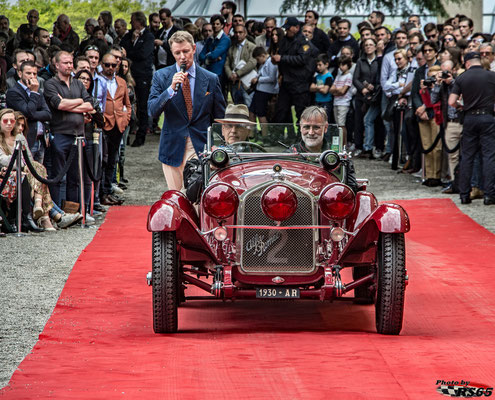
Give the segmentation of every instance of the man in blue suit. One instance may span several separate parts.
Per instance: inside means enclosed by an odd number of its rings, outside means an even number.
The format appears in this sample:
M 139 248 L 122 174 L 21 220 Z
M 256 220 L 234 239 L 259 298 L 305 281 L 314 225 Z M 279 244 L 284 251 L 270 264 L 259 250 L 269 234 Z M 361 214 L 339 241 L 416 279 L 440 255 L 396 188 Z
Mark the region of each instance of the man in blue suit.
M 44 150 L 46 146 L 44 142 L 45 127 L 43 123 L 48 121 L 53 117 L 43 95 L 39 93 L 39 83 L 37 79 L 37 67 L 33 61 L 26 61 L 20 65 L 20 78 L 14 86 L 7 91 L 6 98 L 7 107 L 11 108 L 22 113 L 26 117 L 28 125 L 27 134 L 27 139 L 29 147 L 36 161 L 43 162 Z
M 205 65 L 206 69 L 216 74 L 221 79 L 223 72 L 229 48 L 230 48 L 231 42 L 230 38 L 224 33 L 225 20 L 220 14 L 216 14 L 211 17 L 210 22 L 213 28 L 213 35 L 206 40 L 202 51 L 199 56 L 199 61 Z
M 155 73 L 148 102 L 148 112 L 154 118 L 158 118 L 163 111 L 165 116 L 160 139 L 159 156 L 167 184 L 169 189 L 181 190 L 183 186 L 183 172 L 185 164 L 188 160 L 204 150 L 207 138 L 207 130 L 215 118 L 223 118 L 225 111 L 225 100 L 222 94 L 218 77 L 214 74 L 205 70 L 194 63 L 194 55 L 196 48 L 192 35 L 184 31 L 177 31 L 169 40 L 172 53 L 176 61 L 174 65 L 161 69 Z M 181 71 L 181 66 L 185 67 L 185 72 Z

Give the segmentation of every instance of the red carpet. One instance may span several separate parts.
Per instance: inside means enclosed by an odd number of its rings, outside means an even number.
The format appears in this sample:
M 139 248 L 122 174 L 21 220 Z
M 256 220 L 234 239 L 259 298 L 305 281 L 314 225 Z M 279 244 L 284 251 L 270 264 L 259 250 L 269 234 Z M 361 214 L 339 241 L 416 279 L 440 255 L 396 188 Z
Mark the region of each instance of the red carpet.
M 151 268 L 151 235 L 144 229 L 148 207 L 113 207 L 93 241 L 79 257 L 52 315 L 32 352 L 22 363 L 0 395 L 7 399 L 55 398 L 60 399 L 163 398 L 186 399 L 404 399 L 442 399 L 436 391 L 436 380 L 467 380 L 491 386 L 495 385 L 495 285 L 494 279 L 495 236 L 462 214 L 450 200 L 400 201 L 411 217 L 412 229 L 407 235 L 407 264 L 410 280 L 406 296 L 405 325 L 400 337 L 381 336 L 375 333 L 373 307 L 340 303 L 322 304 L 318 302 L 284 303 L 237 302 L 233 304 L 213 302 L 191 302 L 179 310 L 181 334 L 155 336 L 152 331 L 151 308 L 151 289 L 146 286 L 145 275 Z

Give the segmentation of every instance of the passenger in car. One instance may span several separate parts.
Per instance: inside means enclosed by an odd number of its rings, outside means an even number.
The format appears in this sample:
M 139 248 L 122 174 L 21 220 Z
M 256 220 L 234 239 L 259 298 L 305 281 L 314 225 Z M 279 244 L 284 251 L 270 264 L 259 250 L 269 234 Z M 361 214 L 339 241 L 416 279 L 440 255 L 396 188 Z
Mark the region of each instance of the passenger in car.
M 257 124 L 249 120 L 249 111 L 246 105 L 242 104 L 229 104 L 226 109 L 224 118 L 214 120 L 222 125 L 222 135 L 227 146 L 241 142 L 247 142 L 250 135 Z M 198 203 L 200 199 L 202 190 L 202 170 L 200 160 L 196 157 L 187 161 L 184 170 L 184 184 L 186 195 L 192 203 Z M 241 148 L 236 148 L 236 151 L 245 151 Z

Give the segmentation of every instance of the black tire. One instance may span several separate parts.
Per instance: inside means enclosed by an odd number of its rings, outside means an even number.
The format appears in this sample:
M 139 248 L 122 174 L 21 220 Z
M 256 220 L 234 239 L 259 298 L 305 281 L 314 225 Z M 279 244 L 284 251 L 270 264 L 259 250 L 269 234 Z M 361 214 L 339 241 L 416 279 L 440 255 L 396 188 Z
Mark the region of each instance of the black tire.
M 406 279 L 405 254 L 405 242 L 403 233 L 397 233 L 395 234 L 388 233 L 381 234 L 378 246 L 378 274 L 377 295 L 375 307 L 376 327 L 378 333 L 393 335 L 398 335 L 402 328 Z
M 175 232 L 153 232 L 152 236 L 153 244 L 152 263 L 153 261 L 152 278 L 153 318 L 153 328 L 155 333 L 173 333 L 177 332 L 178 326 L 178 316 L 177 309 L 179 302 L 179 297 L 180 293 L 178 289 L 180 284 L 179 271 L 179 265 L 177 251 L 177 244 Z
M 372 284 L 373 283 L 369 284 L 363 285 L 354 289 L 354 295 L 357 299 L 353 302 L 356 304 L 370 305 L 375 303 L 375 293 L 370 291 L 369 289 Z M 352 272 L 353 280 L 356 280 L 368 275 L 374 271 L 372 266 L 367 267 L 354 267 Z

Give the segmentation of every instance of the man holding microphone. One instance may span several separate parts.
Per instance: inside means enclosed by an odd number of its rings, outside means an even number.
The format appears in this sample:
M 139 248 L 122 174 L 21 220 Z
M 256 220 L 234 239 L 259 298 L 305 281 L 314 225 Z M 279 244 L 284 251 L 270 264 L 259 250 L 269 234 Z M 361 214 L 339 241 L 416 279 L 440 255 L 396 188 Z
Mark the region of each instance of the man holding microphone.
M 217 75 L 202 68 L 194 62 L 194 56 L 196 49 L 192 35 L 184 31 L 178 31 L 172 35 L 169 41 L 171 50 L 176 62 L 174 65 L 161 69 L 155 73 L 148 102 L 148 112 L 154 118 L 158 118 L 164 111 L 164 121 L 161 133 L 158 158 L 161 162 L 168 189 L 173 190 L 181 190 L 183 186 L 183 170 L 187 160 L 203 151 L 207 138 L 207 130 L 215 118 L 223 118 L 225 111 L 225 102 Z

